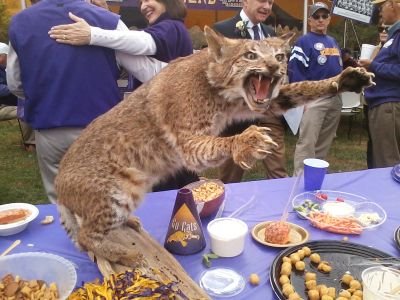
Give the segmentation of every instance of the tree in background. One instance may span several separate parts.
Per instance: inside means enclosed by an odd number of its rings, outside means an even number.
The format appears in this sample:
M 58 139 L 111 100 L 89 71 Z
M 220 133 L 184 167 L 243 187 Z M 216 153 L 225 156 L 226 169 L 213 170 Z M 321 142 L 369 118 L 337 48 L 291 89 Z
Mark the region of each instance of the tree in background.
M 10 20 L 10 16 L 4 3 L 0 3 L 0 41 L 3 42 L 8 43 L 8 29 Z

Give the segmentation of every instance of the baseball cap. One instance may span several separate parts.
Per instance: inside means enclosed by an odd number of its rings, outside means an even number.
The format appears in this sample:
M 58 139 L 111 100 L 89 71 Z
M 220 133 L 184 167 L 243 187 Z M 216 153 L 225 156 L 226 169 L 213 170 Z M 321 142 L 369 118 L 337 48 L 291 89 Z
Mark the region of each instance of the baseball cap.
M 374 4 L 378 4 L 388 1 L 386 0 L 375 0 L 371 2 Z M 395 2 L 400 3 L 400 0 L 394 0 Z
M 9 46 L 7 44 L 0 42 L 0 54 L 8 54 L 9 48 Z
M 321 9 L 327 11 L 329 13 L 330 13 L 330 9 L 329 8 L 325 3 L 321 2 L 317 2 L 310 6 L 309 11 L 309 17 L 313 15 L 319 10 Z M 386 0 L 382 0 L 384 1 Z

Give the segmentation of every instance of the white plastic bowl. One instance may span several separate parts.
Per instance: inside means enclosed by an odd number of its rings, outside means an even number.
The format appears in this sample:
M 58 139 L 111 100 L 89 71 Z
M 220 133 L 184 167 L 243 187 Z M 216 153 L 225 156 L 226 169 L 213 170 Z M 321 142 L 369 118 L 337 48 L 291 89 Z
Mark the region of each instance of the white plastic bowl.
M 9 223 L 11 224 L 0 225 L 0 236 L 7 236 L 19 233 L 25 229 L 31 221 L 32 221 L 38 216 L 39 212 L 38 208 L 36 206 L 26 203 L 12 203 L 10 204 L 0 205 L 0 212 L 3 211 L 11 209 L 25 209 L 30 211 L 31 213 L 28 217 L 23 220 L 17 222 Z
M 77 279 L 77 274 L 74 265 L 69 261 L 59 256 L 53 254 L 37 252 L 26 252 L 28 253 L 23 253 L 8 255 L 0 258 L 0 279 L 7 274 L 17 275 L 24 280 L 44 280 L 48 286 L 52 281 L 57 285 L 60 299 L 66 299 L 71 293 L 75 287 Z
M 215 219 L 208 224 L 207 228 L 211 241 L 211 248 L 212 252 L 221 257 L 233 257 L 238 255 L 242 253 L 244 249 L 245 241 L 245 237 L 248 231 L 248 227 L 246 223 L 240 220 L 235 218 L 228 218 L 221 218 Z
M 390 268 L 382 266 L 375 266 L 366 269 L 362 272 L 363 292 L 363 299 L 368 300 L 374 300 L 378 299 L 383 300 L 400 300 L 400 271 L 394 268 Z

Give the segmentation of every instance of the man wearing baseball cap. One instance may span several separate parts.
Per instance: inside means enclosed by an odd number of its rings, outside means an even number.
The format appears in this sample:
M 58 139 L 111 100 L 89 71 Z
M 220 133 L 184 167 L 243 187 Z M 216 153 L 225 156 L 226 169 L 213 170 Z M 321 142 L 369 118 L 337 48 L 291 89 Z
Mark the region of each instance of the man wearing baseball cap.
M 381 167 L 390 167 L 396 164 L 400 163 L 400 65 L 400 0 L 376 0 L 371 2 L 379 5 L 381 19 L 383 23 L 390 26 L 388 32 L 388 37 L 386 42 L 373 60 L 365 59 L 360 59 L 359 64 L 375 74 L 375 78 L 376 86 L 369 87 L 365 91 L 365 98 L 369 107 L 368 116 L 368 123 L 370 131 L 372 144 L 372 167 L 376 168 Z
M 331 19 L 329 7 L 325 3 L 317 2 L 309 7 L 309 14 L 308 23 L 310 27 L 310 32 L 298 39 L 292 51 L 289 61 L 288 69 L 289 81 L 294 82 L 309 80 L 321 80 L 336 76 L 342 71 L 342 65 L 340 48 L 336 40 L 327 34 L 327 29 Z M 325 159 L 328 153 L 333 140 L 336 134 L 340 119 L 342 103 L 338 96 L 334 96 L 330 98 L 318 100 L 305 108 L 300 125 L 300 131 L 294 154 L 294 175 L 298 175 L 303 168 L 303 160 L 307 158 L 314 158 Z

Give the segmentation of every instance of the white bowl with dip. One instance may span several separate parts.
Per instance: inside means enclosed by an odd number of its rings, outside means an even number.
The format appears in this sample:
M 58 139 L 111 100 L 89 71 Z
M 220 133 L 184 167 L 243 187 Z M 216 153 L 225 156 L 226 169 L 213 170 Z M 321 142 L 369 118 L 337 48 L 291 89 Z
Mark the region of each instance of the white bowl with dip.
M 362 272 L 363 292 L 363 299 L 366 300 L 400 300 L 400 271 L 396 269 L 382 266 L 375 266 L 366 269 Z
M 207 229 L 209 235 L 211 240 L 211 249 L 213 253 L 221 257 L 233 257 L 241 254 L 244 250 L 245 238 L 248 232 L 248 227 L 246 223 L 240 220 L 235 218 L 221 218 L 215 219 L 208 224 Z
M 334 217 L 349 217 L 354 215 L 355 211 L 355 207 L 351 204 L 346 202 L 330 201 L 326 201 L 322 206 L 322 210 L 327 213 Z
M 7 224 L 0 224 L 0 236 L 7 236 L 19 233 L 25 229 L 31 221 L 32 221 L 38 216 L 39 212 L 38 208 L 36 206 L 26 203 L 12 203 L 8 204 L 0 205 L 0 213 L 6 213 L 12 210 L 22 210 L 26 212 L 26 216 L 22 220 L 18 220 L 14 222 L 11 222 Z

